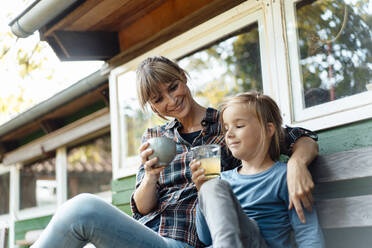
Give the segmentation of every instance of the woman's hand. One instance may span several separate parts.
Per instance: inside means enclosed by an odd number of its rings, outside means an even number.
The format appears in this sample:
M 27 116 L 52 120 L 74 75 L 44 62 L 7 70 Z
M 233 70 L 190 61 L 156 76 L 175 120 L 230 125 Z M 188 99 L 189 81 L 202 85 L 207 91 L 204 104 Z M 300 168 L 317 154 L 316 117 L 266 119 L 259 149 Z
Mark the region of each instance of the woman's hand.
M 295 208 L 301 222 L 304 223 L 306 222 L 302 206 L 304 206 L 310 213 L 312 210 L 313 200 L 312 191 L 314 188 L 314 184 L 310 173 L 307 167 L 316 157 L 318 154 L 318 144 L 312 139 L 308 137 L 300 137 L 296 142 L 293 147 L 293 152 L 287 164 L 287 182 L 289 194 L 289 209 Z
M 143 179 L 142 179 L 141 183 L 134 193 L 134 200 L 139 213 L 143 215 L 147 214 L 157 207 L 157 184 L 161 171 L 166 167 L 158 167 L 154 168 L 153 165 L 157 164 L 158 158 L 156 157 L 149 160 L 147 157 L 153 153 L 152 149 L 148 148 L 149 144 L 147 141 L 140 146 L 139 151 L 141 159 L 141 162 L 144 166 L 145 174 Z
M 314 187 L 314 183 L 313 182 L 312 177 L 306 165 L 302 163 L 296 163 L 294 159 L 288 162 L 287 169 L 287 182 L 289 194 L 289 209 L 295 208 L 301 222 L 304 223 L 306 222 L 305 216 L 303 211 L 302 204 L 310 213 L 312 210 L 313 200 L 312 191 Z
M 205 171 L 204 169 L 199 166 L 201 166 L 200 161 L 196 161 L 195 159 L 190 162 L 190 166 L 192 174 L 192 180 L 195 184 L 198 192 L 201 186 L 206 180 L 205 175 Z
M 145 165 L 144 166 L 145 174 L 145 180 L 146 178 L 148 182 L 156 183 L 159 179 L 160 173 L 166 166 L 156 167 L 153 166 L 156 165 L 158 161 L 158 157 L 149 160 L 148 157 L 149 156 L 153 153 L 153 149 L 149 148 L 149 142 L 145 142 L 140 146 L 139 151 L 141 159 L 141 164 Z

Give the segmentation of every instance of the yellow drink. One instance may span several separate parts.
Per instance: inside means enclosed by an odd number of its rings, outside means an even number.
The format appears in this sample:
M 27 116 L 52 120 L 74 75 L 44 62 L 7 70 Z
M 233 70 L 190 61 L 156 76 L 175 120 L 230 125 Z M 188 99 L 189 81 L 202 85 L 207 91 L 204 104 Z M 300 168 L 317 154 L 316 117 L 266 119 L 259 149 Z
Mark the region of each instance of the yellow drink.
M 220 174 L 221 167 L 220 162 L 220 158 L 218 157 L 212 157 L 208 158 L 202 158 L 199 160 L 201 164 L 201 169 L 202 167 L 205 171 L 205 175 L 206 179 L 210 179 L 218 177 Z

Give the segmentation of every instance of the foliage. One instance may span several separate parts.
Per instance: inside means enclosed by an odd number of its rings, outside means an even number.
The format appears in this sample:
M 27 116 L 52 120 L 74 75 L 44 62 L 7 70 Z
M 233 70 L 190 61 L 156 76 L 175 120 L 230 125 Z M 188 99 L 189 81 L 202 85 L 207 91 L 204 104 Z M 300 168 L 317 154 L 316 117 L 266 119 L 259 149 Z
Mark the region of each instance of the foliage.
M 297 6 L 297 11 L 298 31 L 299 39 L 304 91 L 314 88 L 320 88 L 333 91 L 334 96 L 333 100 L 362 92 L 366 90 L 366 84 L 371 83 L 372 69 L 372 17 L 368 12 L 369 0 L 360 0 L 356 2 L 347 4 L 343 1 L 331 0 L 333 1 L 315 1 L 309 5 L 309 0 Z

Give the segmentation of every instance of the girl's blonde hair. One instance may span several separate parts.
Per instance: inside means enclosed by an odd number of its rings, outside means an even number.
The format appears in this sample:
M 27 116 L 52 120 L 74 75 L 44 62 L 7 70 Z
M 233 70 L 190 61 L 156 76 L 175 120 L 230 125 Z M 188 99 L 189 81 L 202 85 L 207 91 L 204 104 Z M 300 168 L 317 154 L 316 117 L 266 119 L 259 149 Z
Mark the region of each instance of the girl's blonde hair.
M 266 138 L 268 134 L 268 123 L 272 123 L 275 128 L 275 132 L 271 139 L 268 152 L 271 159 L 275 161 L 279 159 L 280 155 L 280 142 L 284 139 L 284 135 L 282 129 L 282 119 L 279 108 L 273 99 L 268 96 L 258 92 L 247 92 L 228 98 L 222 103 L 221 108 L 221 123 L 223 123 L 223 113 L 227 108 L 233 104 L 243 104 L 249 108 L 256 116 L 261 126 L 261 137 Z M 264 139 L 262 139 L 261 148 L 264 144 Z
M 149 101 L 158 97 L 162 94 L 159 89 L 159 83 L 172 83 L 178 80 L 184 81 L 188 76 L 187 72 L 181 68 L 178 64 L 174 62 L 169 59 L 162 56 L 153 56 L 155 57 L 150 57 L 141 62 L 138 67 L 136 72 L 137 90 L 138 97 L 140 105 L 144 109 L 146 105 Z M 165 118 L 163 115 L 159 117 Z

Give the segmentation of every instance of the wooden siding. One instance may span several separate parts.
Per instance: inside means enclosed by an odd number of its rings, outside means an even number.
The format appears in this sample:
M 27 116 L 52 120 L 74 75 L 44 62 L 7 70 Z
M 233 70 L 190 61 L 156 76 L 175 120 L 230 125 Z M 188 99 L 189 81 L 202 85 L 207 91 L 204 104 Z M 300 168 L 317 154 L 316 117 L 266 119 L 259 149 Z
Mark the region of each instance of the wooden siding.
M 130 198 L 135 188 L 135 184 L 136 178 L 135 176 L 131 176 L 123 178 L 117 180 L 113 180 L 111 184 L 112 192 L 112 204 L 116 206 L 121 210 L 126 213 L 130 215 L 132 215 L 130 204 Z
M 322 156 L 322 154 L 331 154 L 336 152 L 352 150 L 354 149 L 372 146 L 372 120 L 368 120 L 356 123 L 318 132 L 319 140 L 318 142 L 320 150 L 319 152 Z
M 47 225 L 53 216 L 49 215 L 48 216 L 44 216 L 42 217 L 18 221 L 15 224 L 15 240 L 23 240 L 25 239 L 25 235 L 27 231 L 35 230 L 40 229 L 44 229 Z

